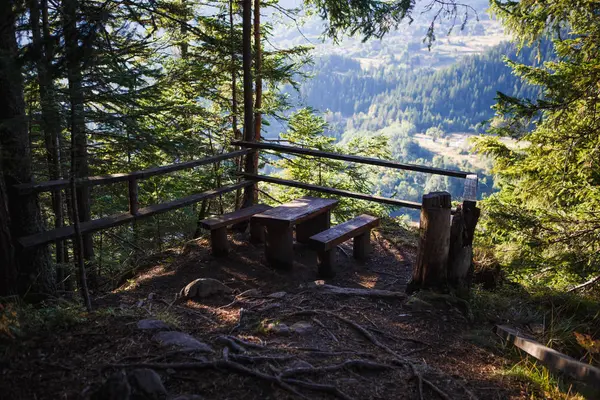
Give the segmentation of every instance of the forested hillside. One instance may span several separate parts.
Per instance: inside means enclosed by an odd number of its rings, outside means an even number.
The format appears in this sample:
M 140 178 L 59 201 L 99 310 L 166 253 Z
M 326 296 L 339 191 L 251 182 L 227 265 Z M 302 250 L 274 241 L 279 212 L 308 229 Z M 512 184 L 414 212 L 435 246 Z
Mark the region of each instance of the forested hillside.
M 539 93 L 539 89 L 523 83 L 520 77 L 514 75 L 505 59 L 529 65 L 538 65 L 540 53 L 546 58 L 552 54 L 550 43 L 544 42 L 540 49 L 526 47 L 518 52 L 514 44 L 504 42 L 480 55 L 468 56 L 449 67 L 435 70 L 430 68 L 412 69 L 392 65 L 369 69 L 363 69 L 358 61 L 337 55 L 324 56 L 318 59 L 311 71 L 314 76 L 303 84 L 300 91 L 300 99 L 306 104 L 319 110 L 333 113 L 326 118 L 334 125 L 338 135 L 347 130 L 378 130 L 398 121 L 407 121 L 413 123 L 419 132 L 423 132 L 431 127 L 437 127 L 449 132 L 484 131 L 479 125 L 493 116 L 493 106 L 498 92 L 526 98 L 535 98 Z

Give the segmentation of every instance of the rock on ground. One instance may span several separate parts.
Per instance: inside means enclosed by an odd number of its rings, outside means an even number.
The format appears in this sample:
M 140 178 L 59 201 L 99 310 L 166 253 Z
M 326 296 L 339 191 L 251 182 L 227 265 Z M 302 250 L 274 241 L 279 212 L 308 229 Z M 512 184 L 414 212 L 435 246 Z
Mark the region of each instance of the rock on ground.
M 164 400 L 167 396 L 167 392 L 159 375 L 154 370 L 146 368 L 132 370 L 128 375 L 128 379 L 132 390 L 132 399 L 157 400 Z
M 185 299 L 196 298 L 204 298 L 216 294 L 229 294 L 233 292 L 233 290 L 217 280 L 210 278 L 200 278 L 191 282 L 182 289 L 179 293 L 179 298 Z
M 312 333 L 314 330 L 314 326 L 311 324 L 305 321 L 300 321 L 295 323 L 289 328 L 292 332 L 300 335 L 304 335 Z
M 91 400 L 130 400 L 131 394 L 131 387 L 124 371 L 118 371 L 109 376 L 109 377 L 100 388 L 93 393 L 90 397 Z
M 160 320 L 152 319 L 144 319 L 139 321 L 138 320 L 137 327 L 138 329 L 143 330 L 170 330 L 171 328 L 169 325 L 164 322 Z
M 199 341 L 193 337 L 187 334 L 182 332 L 172 331 L 162 331 L 154 335 L 153 339 L 161 344 L 165 346 L 173 345 L 178 346 L 184 349 L 196 350 L 211 353 L 214 351 L 210 346 L 205 343 Z

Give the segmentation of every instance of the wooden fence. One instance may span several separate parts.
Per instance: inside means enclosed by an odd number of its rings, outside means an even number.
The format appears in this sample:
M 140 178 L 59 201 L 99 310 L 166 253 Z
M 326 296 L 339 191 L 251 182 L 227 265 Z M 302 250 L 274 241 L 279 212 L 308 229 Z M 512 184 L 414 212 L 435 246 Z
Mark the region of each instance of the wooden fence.
M 372 158 L 334 153 L 283 145 L 241 141 L 233 143 L 243 148 L 236 151 L 192 161 L 157 167 L 128 173 L 82 178 L 75 181 L 76 186 L 96 186 L 124 182 L 128 183 L 129 208 L 128 212 L 83 222 L 80 225 L 82 234 L 86 234 L 96 232 L 183 207 L 229 192 L 254 185 L 259 181 L 289 186 L 346 197 L 377 202 L 399 207 L 406 207 L 414 209 L 421 209 L 420 203 L 354 192 L 261 175 L 255 170 L 246 170 L 241 175 L 242 179 L 237 183 L 206 191 L 171 201 L 140 208 L 138 200 L 138 181 L 147 178 L 245 156 L 249 156 L 259 150 L 265 150 L 379 166 L 396 169 L 463 178 L 466 178 L 465 191 L 465 199 L 476 200 L 477 175 L 468 172 L 447 170 Z M 66 226 L 18 238 L 19 244 L 26 248 L 43 245 L 73 237 L 75 233 L 74 226 Z M 66 189 L 71 184 L 68 179 L 15 185 L 20 195 L 30 195 L 42 192 L 49 192 Z

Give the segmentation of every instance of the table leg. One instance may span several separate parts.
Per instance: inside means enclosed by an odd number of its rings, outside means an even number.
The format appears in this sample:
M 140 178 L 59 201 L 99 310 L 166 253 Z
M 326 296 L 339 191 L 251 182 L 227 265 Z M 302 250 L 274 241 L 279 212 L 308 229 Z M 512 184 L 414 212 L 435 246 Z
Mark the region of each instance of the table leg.
M 273 267 L 280 269 L 288 269 L 292 267 L 293 263 L 293 231 L 292 227 L 280 227 L 268 226 L 266 229 L 266 234 L 265 253 L 267 261 Z
M 211 242 L 212 254 L 215 256 L 224 256 L 228 254 L 229 250 L 229 244 L 227 234 L 227 227 L 222 227 L 220 228 L 211 230 Z
M 304 222 L 300 223 L 296 225 L 296 240 L 300 243 L 308 243 L 308 239 L 312 236 L 318 233 L 330 228 L 330 210 L 318 215 L 315 217 Z
M 317 257 L 318 273 L 319 277 L 324 278 L 332 278 L 335 274 L 334 270 L 336 265 L 336 253 L 337 249 L 335 247 L 329 250 L 318 252 Z
M 254 244 L 259 244 L 264 242 L 265 240 L 265 227 L 262 225 L 258 223 L 251 220 L 250 223 L 250 242 Z

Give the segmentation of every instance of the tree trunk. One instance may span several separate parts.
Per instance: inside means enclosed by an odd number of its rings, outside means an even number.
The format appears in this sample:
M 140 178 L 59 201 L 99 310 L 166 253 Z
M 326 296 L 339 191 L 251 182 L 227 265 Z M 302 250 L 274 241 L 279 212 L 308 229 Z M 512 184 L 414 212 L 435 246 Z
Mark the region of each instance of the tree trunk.
M 253 105 L 252 58 L 252 0 L 242 0 L 243 14 L 242 28 L 243 40 L 242 46 L 243 66 L 244 106 L 244 140 L 249 141 L 254 141 Z M 253 205 L 254 194 L 256 185 L 245 187 L 244 194 L 243 206 L 246 207 Z M 248 155 L 245 159 L 245 172 L 255 173 L 253 155 Z
M 261 111 L 262 103 L 262 56 L 261 41 L 260 18 L 260 0 L 254 0 L 254 34 L 255 56 L 255 102 L 254 125 L 254 139 L 257 143 L 260 141 L 262 122 L 262 115 Z M 252 153 L 253 169 L 255 174 L 258 170 L 259 152 Z M 253 203 L 258 202 L 258 191 L 253 189 Z
M 17 270 L 16 265 L 15 254 L 12 237 L 10 230 L 10 220 L 7 195 L 4 185 L 3 173 L 0 169 L 0 296 L 15 294 Z M 0 168 L 3 167 L 0 163 Z
M 444 290 L 447 284 L 447 268 L 450 240 L 451 196 L 446 192 L 434 192 L 423 196 L 420 220 L 420 238 L 416 263 L 413 270 L 413 276 L 407 287 L 407 292 L 411 293 L 419 289 L 428 288 Z
M 75 178 L 87 177 L 89 173 L 87 150 L 87 140 L 84 110 L 84 97 L 82 85 L 82 77 L 80 53 L 78 48 L 79 34 L 77 26 L 77 12 L 78 4 L 77 0 L 63 0 L 64 33 L 66 56 L 67 75 L 69 87 L 69 100 L 71 104 L 70 123 L 73 150 L 71 154 L 73 158 Z M 73 209 L 77 208 L 79 221 L 83 222 L 91 220 L 90 195 L 90 186 L 80 186 L 76 190 L 77 205 L 72 205 Z M 83 252 L 85 260 L 90 264 L 94 257 L 92 235 L 83 234 Z
M 237 121 L 238 104 L 237 97 L 237 74 L 236 51 L 233 5 L 233 0 L 229 0 L 229 21 L 230 25 L 231 57 L 231 80 L 232 102 L 232 107 L 231 111 L 233 136 L 235 140 L 242 140 L 242 135 L 238 128 Z M 235 193 L 235 202 L 234 209 L 237 210 L 240 208 L 241 194 L 241 189 L 237 189 Z M 243 166 L 242 157 L 236 159 L 236 168 L 238 173 L 242 172 L 242 164 Z
M 456 291 L 459 296 L 464 297 L 468 297 L 473 273 L 473 254 L 472 243 L 476 224 L 480 214 L 480 210 L 474 201 L 464 201 L 462 205 L 458 206 L 456 213 L 452 218 L 451 227 L 450 243 L 448 261 L 448 279 L 449 283 Z
M 15 32 L 15 24 L 14 1 L 0 1 L 0 94 L 0 156 L 5 191 L 1 195 L 0 206 L 8 210 L 8 216 L 0 209 L 1 224 L 9 223 L 8 232 L 6 226 L 2 226 L 2 251 L 7 250 L 8 254 L 4 256 L 10 262 L 1 266 L 4 270 L 2 275 L 14 279 L 13 273 L 17 270 L 17 294 L 31 293 L 49 294 L 54 292 L 54 279 L 50 265 L 49 255 L 46 246 L 24 251 L 13 244 L 18 237 L 40 232 L 43 228 L 39 206 L 35 195 L 19 196 L 14 188 L 15 184 L 31 182 L 32 176 L 30 146 L 23 94 L 23 84 L 21 72 L 17 64 L 18 50 Z M 15 258 L 11 257 L 11 249 L 9 244 L 12 239 Z
M 59 137 L 61 133 L 60 114 L 55 94 L 55 89 L 51 72 L 51 61 L 54 53 L 53 41 L 50 36 L 48 18 L 48 6 L 46 0 L 41 1 L 43 36 L 40 30 L 40 6 L 37 0 L 29 1 L 30 9 L 30 21 L 32 33 L 32 48 L 37 72 L 41 110 L 41 125 L 44 135 L 49 175 L 51 180 L 61 179 L 59 149 Z M 54 227 L 60 229 L 63 225 L 63 200 L 61 190 L 52 192 L 52 207 L 55 218 Z M 62 264 L 64 264 L 64 242 L 60 240 L 55 243 L 57 268 L 57 280 L 59 287 L 63 288 L 64 273 Z

